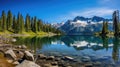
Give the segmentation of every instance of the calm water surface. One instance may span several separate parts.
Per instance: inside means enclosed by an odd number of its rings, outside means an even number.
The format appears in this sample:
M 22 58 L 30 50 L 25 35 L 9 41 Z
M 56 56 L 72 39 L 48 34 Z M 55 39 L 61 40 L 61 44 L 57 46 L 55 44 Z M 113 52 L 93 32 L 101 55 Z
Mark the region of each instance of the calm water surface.
M 120 51 L 119 53 L 120 49 L 119 50 L 120 46 L 120 38 L 115 37 L 113 38 L 100 37 L 90 36 L 54 36 L 52 37 L 41 37 L 43 38 L 39 37 L 17 37 L 17 42 L 14 44 L 18 45 L 22 45 L 23 44 L 28 46 L 31 50 L 35 50 L 37 54 L 40 53 L 44 53 L 46 55 L 63 56 L 70 56 L 72 57 L 77 61 L 81 62 L 85 57 L 92 62 L 101 62 L 107 64 L 113 64 L 117 66 L 120 64 Z

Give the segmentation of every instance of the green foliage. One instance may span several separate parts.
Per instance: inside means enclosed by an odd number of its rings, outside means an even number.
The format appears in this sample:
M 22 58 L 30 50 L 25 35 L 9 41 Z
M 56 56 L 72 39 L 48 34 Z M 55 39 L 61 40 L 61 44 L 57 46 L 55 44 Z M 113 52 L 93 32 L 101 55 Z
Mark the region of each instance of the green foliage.
M 6 19 L 6 15 L 4 11 L 2 11 L 2 20 L 1 18 L 2 22 L 1 20 L 2 24 L 2 28 L 4 29 L 1 30 L 5 32 L 7 30 Z
M 27 13 L 25 21 L 26 32 L 30 32 L 31 30 L 30 18 L 30 17 Z
M 55 28 L 51 26 L 51 24 L 46 23 L 41 20 L 42 19 L 37 19 L 37 17 L 30 17 L 28 13 L 26 16 L 24 21 L 24 19 L 22 15 L 23 14 L 18 13 L 17 17 L 13 15 L 11 11 L 9 10 L 7 14 L 7 17 L 4 11 L 2 11 L 2 14 L 0 18 L 0 32 L 9 31 L 7 32 L 11 31 L 10 32 L 22 34 L 23 33 L 28 33 L 26 32 L 30 33 L 35 32 L 33 33 L 39 34 L 40 32 L 44 32 L 48 33 L 53 32 L 51 33 L 61 34 L 62 32 L 58 29 Z
M 12 32 L 17 33 L 17 21 L 15 15 L 13 18 L 13 23 L 12 28 L 14 31 Z
M 13 19 L 11 11 L 9 9 L 7 16 L 7 30 L 12 31 L 12 27 Z
M 0 17 L 0 33 L 2 30 L 2 19 Z
M 37 20 L 36 16 L 35 18 L 34 16 L 34 25 L 33 26 L 34 30 L 33 30 L 36 34 L 38 31 Z
M 109 33 L 108 28 L 108 22 L 103 22 L 102 32 L 101 35 L 105 36 Z
M 119 30 L 120 32 L 119 21 L 119 11 L 114 11 L 113 16 L 113 23 L 114 35 L 117 36 L 120 34 Z

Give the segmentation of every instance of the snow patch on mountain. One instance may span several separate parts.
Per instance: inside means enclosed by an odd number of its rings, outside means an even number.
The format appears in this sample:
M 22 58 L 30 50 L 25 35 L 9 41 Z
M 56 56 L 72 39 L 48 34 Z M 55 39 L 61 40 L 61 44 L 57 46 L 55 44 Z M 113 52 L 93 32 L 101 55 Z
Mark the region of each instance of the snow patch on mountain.
M 108 21 L 108 29 L 111 30 L 112 30 L 112 20 L 110 19 L 105 19 L 101 17 L 95 16 L 91 18 L 87 18 L 79 16 L 76 17 L 72 20 L 68 20 L 68 21 L 64 23 L 60 23 L 54 26 L 57 28 L 58 28 L 64 32 L 69 35 L 90 35 L 96 32 L 98 32 L 102 30 L 102 27 L 103 21 Z

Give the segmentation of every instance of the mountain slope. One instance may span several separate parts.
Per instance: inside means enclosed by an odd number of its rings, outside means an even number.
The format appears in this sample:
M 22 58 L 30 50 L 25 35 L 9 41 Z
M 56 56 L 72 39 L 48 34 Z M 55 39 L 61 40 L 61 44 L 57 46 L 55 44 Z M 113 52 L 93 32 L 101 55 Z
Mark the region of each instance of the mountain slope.
M 95 16 L 91 18 L 87 18 L 78 16 L 76 17 L 72 20 L 69 20 L 58 28 L 60 29 L 66 33 L 66 34 L 71 35 L 91 35 L 96 32 L 98 32 L 102 30 L 102 24 L 104 20 L 105 22 L 105 20 L 109 22 L 108 25 L 109 23 L 109 28 L 108 26 L 109 30 L 112 30 L 112 20 L 110 19 L 105 19 L 101 17 Z

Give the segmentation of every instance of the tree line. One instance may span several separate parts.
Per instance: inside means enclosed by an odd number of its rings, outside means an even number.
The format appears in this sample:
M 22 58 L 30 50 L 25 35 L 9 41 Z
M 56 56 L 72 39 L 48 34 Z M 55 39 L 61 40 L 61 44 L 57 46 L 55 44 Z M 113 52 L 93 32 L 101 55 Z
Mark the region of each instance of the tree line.
M 15 33 L 31 32 L 37 33 L 42 31 L 45 32 L 50 32 L 58 34 L 61 34 L 62 32 L 60 30 L 53 27 L 52 26 L 52 25 L 42 21 L 42 20 L 37 18 L 36 16 L 32 17 L 28 14 L 27 14 L 25 18 L 24 18 L 22 14 L 18 13 L 17 16 L 13 15 L 11 11 L 9 10 L 7 14 L 6 15 L 5 11 L 2 11 L 2 13 L 0 17 L 0 32 L 4 32 L 7 31 Z
M 120 28 L 119 15 L 119 11 L 117 10 L 118 11 L 114 11 L 113 16 L 113 20 L 112 18 L 113 22 L 113 28 L 114 36 L 120 36 Z M 104 21 L 103 24 L 102 31 L 100 35 L 105 36 L 108 34 L 109 34 L 110 31 L 108 29 L 108 21 Z

